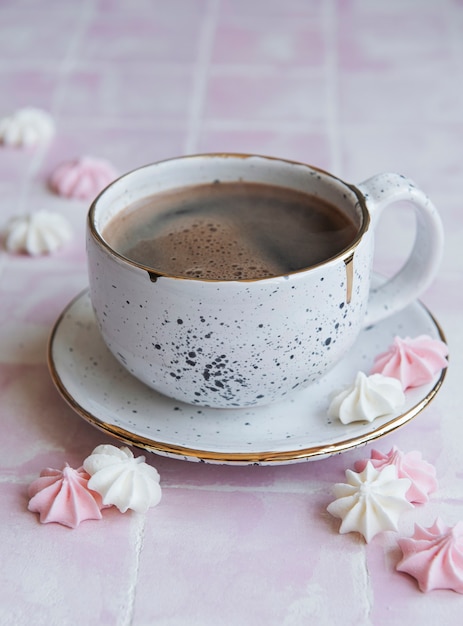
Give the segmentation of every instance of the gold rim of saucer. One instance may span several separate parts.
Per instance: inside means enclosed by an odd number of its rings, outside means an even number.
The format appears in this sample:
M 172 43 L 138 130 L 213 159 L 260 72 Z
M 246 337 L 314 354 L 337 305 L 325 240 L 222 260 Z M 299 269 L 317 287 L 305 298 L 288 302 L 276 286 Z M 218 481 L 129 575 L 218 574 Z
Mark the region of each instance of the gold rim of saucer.
M 333 443 L 316 445 L 301 449 L 280 451 L 266 450 L 255 452 L 218 452 L 162 442 L 132 433 L 125 429 L 100 419 L 82 407 L 68 391 L 58 372 L 53 355 L 53 346 L 57 331 L 65 315 L 73 305 L 86 291 L 86 290 L 74 298 L 65 308 L 56 321 L 50 334 L 47 353 L 49 370 L 54 384 L 64 399 L 74 411 L 95 427 L 125 443 L 152 452 L 176 458 L 187 458 L 205 462 L 221 464 L 264 464 L 268 465 L 301 461 L 327 457 L 374 441 L 406 424 L 423 410 L 433 399 L 442 385 L 448 369 L 443 369 L 435 383 L 425 396 L 414 406 L 373 431 Z M 427 307 L 420 302 L 420 306 L 426 311 L 435 326 L 441 340 L 447 343 L 443 329 Z

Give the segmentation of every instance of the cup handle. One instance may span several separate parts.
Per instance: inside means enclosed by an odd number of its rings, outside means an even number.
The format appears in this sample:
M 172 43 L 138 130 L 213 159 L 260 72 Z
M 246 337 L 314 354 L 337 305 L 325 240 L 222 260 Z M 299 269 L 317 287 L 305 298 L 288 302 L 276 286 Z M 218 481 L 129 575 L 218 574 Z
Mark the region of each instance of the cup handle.
M 415 210 L 416 224 L 415 239 L 409 257 L 396 274 L 377 287 L 371 289 L 364 326 L 369 326 L 402 309 L 420 296 L 429 285 L 437 272 L 442 256 L 444 239 L 442 222 L 436 209 L 425 193 L 418 188 L 410 179 L 395 173 L 381 173 L 370 178 L 356 186 L 363 195 L 370 214 L 372 226 L 375 229 L 383 210 L 396 202 L 405 201 L 411 204 Z

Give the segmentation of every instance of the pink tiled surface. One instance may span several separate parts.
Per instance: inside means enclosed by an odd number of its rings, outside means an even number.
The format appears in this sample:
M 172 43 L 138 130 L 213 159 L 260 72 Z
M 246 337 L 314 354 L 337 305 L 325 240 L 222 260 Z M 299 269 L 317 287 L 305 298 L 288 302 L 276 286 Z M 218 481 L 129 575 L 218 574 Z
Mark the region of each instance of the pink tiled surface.
M 48 209 L 61 212 L 74 224 L 73 242 L 53 256 L 34 259 L 0 252 L 0 493 L 0 625 L 167 625 L 279 626 L 320 625 L 462 624 L 463 597 L 448 590 L 422 594 L 412 578 L 394 571 L 400 557 L 394 532 L 378 536 L 367 546 L 357 535 L 338 535 L 339 522 L 326 514 L 332 483 L 344 480 L 344 471 L 370 451 L 357 449 L 327 460 L 277 467 L 234 467 L 197 464 L 148 455 L 161 474 L 163 502 L 143 516 L 106 511 L 102 522 L 87 521 L 74 531 L 54 524 L 42 525 L 27 509 L 27 487 L 44 466 L 61 467 L 66 461 L 76 467 L 98 443 L 116 442 L 92 428 L 67 406 L 53 386 L 46 362 L 47 337 L 62 308 L 87 285 L 84 232 L 87 203 L 56 198 L 47 187 L 47 177 L 59 162 L 87 154 L 108 158 L 121 173 L 151 161 L 199 151 L 233 151 L 263 153 L 304 161 L 328 169 L 355 184 L 382 170 L 397 170 L 409 176 L 428 192 L 441 212 L 446 232 L 446 249 L 438 277 L 422 298 L 447 333 L 452 361 L 442 391 L 417 419 L 374 445 L 385 452 L 395 445 L 406 451 L 418 448 L 437 467 L 439 489 L 430 502 L 401 518 L 400 534 L 411 534 L 414 521 L 429 526 L 439 514 L 451 525 L 463 518 L 462 334 L 461 323 L 463 136 L 463 2 L 456 0 L 326 0 L 135 0 L 128 2 L 113 0 L 1 0 L 0 5 L 0 118 L 25 105 L 40 106 L 53 113 L 58 135 L 47 149 L 25 150 L 0 147 L 1 221 L 21 212 Z M 377 267 L 387 273 L 400 263 L 400 249 L 411 237 L 410 218 L 395 211 L 387 219 L 377 245 Z

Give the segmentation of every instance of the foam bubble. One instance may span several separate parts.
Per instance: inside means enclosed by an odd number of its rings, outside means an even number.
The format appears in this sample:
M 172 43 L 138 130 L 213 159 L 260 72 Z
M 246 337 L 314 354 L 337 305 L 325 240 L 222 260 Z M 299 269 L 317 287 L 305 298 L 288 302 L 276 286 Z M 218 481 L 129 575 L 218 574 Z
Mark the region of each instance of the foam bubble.
M 155 195 L 129 207 L 105 229 L 104 237 L 117 250 L 129 258 L 164 274 L 221 280 L 251 279 L 280 275 L 318 263 L 345 248 L 352 241 L 358 226 L 334 207 L 303 193 L 281 188 L 251 183 L 222 183 L 188 188 Z

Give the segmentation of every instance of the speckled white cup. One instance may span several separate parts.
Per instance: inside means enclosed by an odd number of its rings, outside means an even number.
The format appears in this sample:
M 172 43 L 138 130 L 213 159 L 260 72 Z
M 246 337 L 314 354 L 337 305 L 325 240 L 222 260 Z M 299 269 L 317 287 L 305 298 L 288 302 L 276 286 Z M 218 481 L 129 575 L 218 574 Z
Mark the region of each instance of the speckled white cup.
M 161 393 L 189 404 L 225 408 L 273 403 L 317 380 L 349 351 L 361 328 L 392 314 L 416 299 L 429 284 L 438 268 L 443 246 L 443 235 L 441 221 L 432 203 L 411 181 L 397 174 L 380 174 L 357 186 L 350 185 L 330 174 L 307 165 L 261 156 L 213 154 L 178 158 L 146 166 L 124 175 L 106 188 L 93 202 L 88 215 L 87 248 L 91 300 L 103 339 L 113 354 L 134 376 Z M 255 280 L 217 281 L 163 275 L 130 260 L 114 251 L 102 235 L 108 221 L 136 200 L 165 190 L 215 181 L 242 180 L 301 189 L 327 200 L 356 218 L 360 224 L 359 233 L 348 248 L 321 264 L 285 275 Z M 375 291 L 370 290 L 374 232 L 383 209 L 395 202 L 405 200 L 412 204 L 416 214 L 416 237 L 410 256 L 398 273 Z

